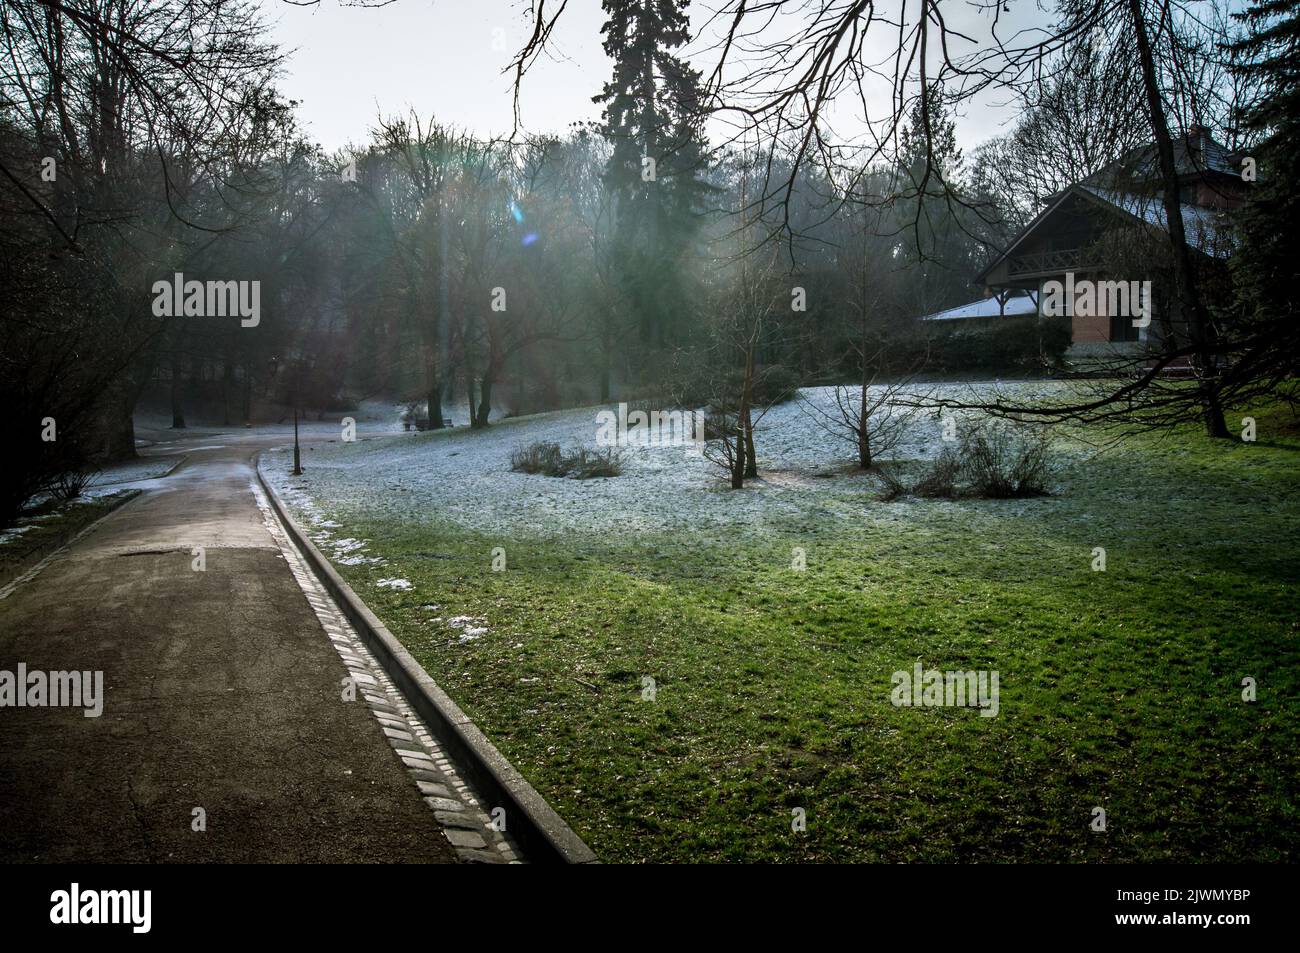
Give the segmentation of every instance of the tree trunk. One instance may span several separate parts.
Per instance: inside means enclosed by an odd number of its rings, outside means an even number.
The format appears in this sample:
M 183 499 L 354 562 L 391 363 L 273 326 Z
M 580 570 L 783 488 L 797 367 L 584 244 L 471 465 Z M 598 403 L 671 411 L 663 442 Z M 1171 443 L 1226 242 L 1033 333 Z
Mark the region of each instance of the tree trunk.
M 1204 418 L 1207 434 L 1212 437 L 1221 438 L 1229 438 L 1233 437 L 1227 426 L 1217 384 L 1210 383 L 1201 396 L 1205 404 L 1205 413 Z
M 863 353 L 863 381 L 860 391 L 860 401 L 857 430 L 859 466 L 864 470 L 869 470 L 872 465 L 872 460 L 870 442 L 868 404 L 868 388 L 866 366 L 865 347 Z
M 124 405 L 119 408 L 117 413 L 112 421 L 107 444 L 109 459 L 114 461 L 134 459 L 138 456 L 135 445 L 133 411 L 131 407 Z
M 730 476 L 732 489 L 743 489 L 746 455 L 745 450 L 744 429 L 740 419 L 738 416 L 734 452 L 732 456 Z
M 751 470 L 751 456 L 753 452 L 752 423 L 751 413 L 753 374 L 754 367 L 752 350 L 746 349 L 744 353 L 745 361 L 740 402 L 736 417 L 737 427 L 731 474 L 731 485 L 733 489 L 742 489 L 746 477 L 757 476 L 756 466 Z
M 173 353 L 171 361 L 171 380 L 170 395 L 172 419 L 172 429 L 186 429 L 186 424 L 184 419 L 181 396 L 179 358 Z
M 870 438 L 864 421 L 858 432 L 858 453 L 860 470 L 870 470 L 872 466 L 872 457 L 870 443 Z
M 233 377 L 233 364 L 227 356 L 223 361 L 222 384 L 223 426 L 230 426 L 230 390 Z
M 493 376 L 490 371 L 485 373 L 480 383 L 480 402 L 474 418 L 474 428 L 481 429 L 488 427 L 491 408 L 491 399 L 493 380 Z M 471 413 L 474 407 L 471 403 Z
M 441 429 L 444 425 L 442 407 L 442 389 L 439 382 L 435 378 L 430 385 L 427 396 L 427 408 L 429 425 L 429 429 Z
M 476 409 L 476 397 L 473 374 L 466 362 L 465 372 L 466 376 L 466 388 L 469 418 L 470 425 L 472 429 L 478 429 Z
M 104 394 L 99 404 L 98 420 L 99 428 L 103 435 L 102 454 L 103 462 L 112 462 L 136 458 L 133 415 L 134 401 L 129 382 L 110 386 Z
M 1172 142 L 1165 114 L 1152 51 L 1140 0 L 1128 0 L 1162 181 L 1162 198 L 1173 255 L 1175 285 L 1182 315 L 1190 323 L 1193 337 L 1191 342 L 1197 349 L 1194 360 L 1200 382 L 1200 391 L 1207 433 L 1213 437 L 1229 437 L 1218 395 L 1213 353 L 1210 346 L 1213 329 L 1208 311 L 1199 294 L 1190 249 L 1187 243 L 1181 209 L 1178 177 Z
M 602 351 L 599 373 L 599 389 L 600 393 L 599 400 L 602 404 L 610 402 L 611 370 L 611 359 L 607 342 Z
M 439 373 L 439 365 L 437 361 L 438 345 L 436 341 L 426 344 L 426 392 L 428 423 L 429 429 L 441 429 L 443 425 L 442 402 L 442 384 Z
M 747 405 L 745 412 L 743 425 L 745 440 L 744 446 L 746 459 L 744 474 L 745 478 L 757 478 L 758 474 L 756 464 L 756 456 L 753 435 L 752 412 Z
M 860 329 L 860 342 L 861 376 L 857 428 L 859 467 L 864 470 L 869 470 L 872 465 L 870 442 L 869 399 L 869 387 L 871 379 L 868 356 L 868 285 L 866 243 L 867 230 L 864 226 L 863 237 L 864 247 L 861 266 Z

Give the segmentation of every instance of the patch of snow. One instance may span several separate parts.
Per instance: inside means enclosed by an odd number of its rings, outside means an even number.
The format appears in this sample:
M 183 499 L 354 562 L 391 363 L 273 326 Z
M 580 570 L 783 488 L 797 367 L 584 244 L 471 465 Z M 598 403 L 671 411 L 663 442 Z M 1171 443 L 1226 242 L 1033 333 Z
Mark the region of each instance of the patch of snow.
M 143 457 L 143 458 L 105 468 L 95 475 L 88 484 L 90 488 L 156 479 L 160 478 L 178 464 L 175 459 L 159 459 L 155 457 Z
M 382 588 L 387 588 L 397 590 L 409 590 L 413 588 L 412 584 L 404 578 L 396 577 L 378 580 L 376 586 Z
M 447 626 L 462 630 L 458 640 L 461 644 L 478 639 L 490 631 L 485 619 L 468 616 L 458 616 L 447 620 Z
M 457 628 L 463 628 L 473 625 L 486 625 L 486 620 L 480 618 L 468 616 L 457 616 L 448 620 L 447 624 L 452 627 Z
M 325 523 L 322 507 L 345 522 L 349 511 L 413 525 L 440 520 L 499 538 L 506 547 L 511 539 L 650 534 L 689 535 L 705 541 L 726 539 L 739 523 L 772 533 L 806 525 L 810 518 L 905 520 L 907 502 L 863 506 L 878 496 L 877 480 L 857 470 L 853 444 L 828 433 L 817 423 L 819 413 L 836 413 L 835 387 L 804 388 L 796 399 L 771 409 L 755 426 L 760 478 L 747 482 L 744 491 L 729 490 L 723 470 L 688 447 L 623 447 L 623 473 L 619 477 L 581 481 L 512 472 L 509 459 L 514 451 L 537 441 L 553 441 L 564 447 L 595 447 L 602 407 L 595 406 L 501 420 L 482 432 L 466 428 L 374 439 L 363 444 L 322 446 L 313 455 L 309 482 L 289 480 L 286 453 L 267 452 L 263 471 L 317 529 Z M 1008 382 L 913 385 L 912 394 L 967 400 L 1013 395 L 1020 400 L 1060 396 L 1062 382 Z M 930 461 L 944 448 L 941 415 L 925 412 L 913 415 L 890 459 Z M 338 556 L 355 555 L 351 548 Z
M 29 531 L 33 528 L 33 524 L 29 523 L 25 525 L 16 526 L 0 531 L 0 545 L 19 538 L 25 533 Z
M 175 449 L 165 450 L 158 451 L 155 455 L 160 456 L 221 449 L 225 449 L 225 445 L 206 445 L 202 446 L 182 446 Z

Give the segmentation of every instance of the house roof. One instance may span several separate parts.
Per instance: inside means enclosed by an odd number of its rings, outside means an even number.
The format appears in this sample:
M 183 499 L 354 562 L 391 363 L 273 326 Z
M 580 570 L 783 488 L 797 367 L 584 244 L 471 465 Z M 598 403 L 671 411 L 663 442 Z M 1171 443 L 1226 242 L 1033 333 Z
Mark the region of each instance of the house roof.
M 1190 128 L 1185 135 L 1172 137 L 1172 150 L 1176 172 L 1180 176 L 1199 177 L 1208 172 L 1239 178 L 1241 154 L 1230 150 L 1214 139 L 1207 127 L 1196 125 Z M 1125 155 L 1084 179 L 1082 183 L 1107 185 L 1126 179 L 1132 181 L 1154 181 L 1159 179 L 1158 153 L 1153 142 L 1128 150 Z
M 924 316 L 921 320 L 948 320 L 997 317 L 1002 316 L 1008 317 L 1038 313 L 1036 297 L 1030 293 L 1007 295 L 1004 306 L 1000 304 L 1000 297 L 995 295 L 974 302 Z
M 1166 219 L 1163 203 L 1158 197 L 1125 192 L 1077 182 L 1051 197 L 1048 204 L 1016 237 L 1004 251 L 990 261 L 974 278 L 978 284 L 1000 263 L 1005 259 L 1053 213 L 1072 197 L 1081 197 L 1108 210 L 1120 213 L 1139 223 L 1165 229 Z M 1223 258 L 1228 255 L 1230 247 L 1225 230 L 1220 227 L 1220 214 L 1213 209 L 1182 202 L 1181 213 L 1188 245 L 1213 257 Z
M 1222 215 L 1217 209 L 1182 202 L 1180 207 L 1186 239 L 1189 245 L 1213 257 L 1226 257 L 1229 250 L 1224 231 L 1221 227 Z M 1121 192 L 1083 184 L 1082 189 L 1112 206 L 1147 224 L 1167 230 L 1166 215 L 1163 203 L 1158 197 Z
M 976 275 L 975 280 L 980 283 L 1058 208 L 1072 196 L 1082 196 L 1107 209 L 1119 212 L 1133 221 L 1164 230 L 1168 229 L 1164 208 L 1155 184 L 1159 181 L 1158 156 L 1154 142 L 1130 150 L 1117 160 L 1047 199 L 1046 207 L 1016 237 L 1005 250 Z M 1172 143 L 1175 168 L 1181 182 L 1200 181 L 1226 189 L 1230 183 L 1239 186 L 1241 153 L 1232 151 L 1214 139 L 1207 127 L 1198 124 L 1190 127 L 1184 135 L 1174 137 Z M 1211 257 L 1226 258 L 1232 246 L 1226 229 L 1221 227 L 1221 212 L 1204 206 L 1182 203 L 1181 214 L 1188 245 Z

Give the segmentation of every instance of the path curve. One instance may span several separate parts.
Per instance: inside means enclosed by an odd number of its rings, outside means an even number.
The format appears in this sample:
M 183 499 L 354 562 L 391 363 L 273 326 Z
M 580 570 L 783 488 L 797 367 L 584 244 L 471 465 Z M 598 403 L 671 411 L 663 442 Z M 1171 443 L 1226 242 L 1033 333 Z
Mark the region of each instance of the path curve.
M 103 671 L 104 713 L 88 719 L 80 708 L 0 708 L 0 860 L 7 862 L 452 862 L 457 855 L 363 701 L 344 702 L 340 686 L 348 673 L 271 536 L 254 494 L 253 455 L 287 438 L 253 432 L 204 436 L 149 451 L 162 454 L 194 442 L 186 462 L 166 479 L 142 482 L 143 493 L 108 517 L 0 603 L 0 670 Z M 203 547 L 206 569 L 194 570 L 194 547 Z

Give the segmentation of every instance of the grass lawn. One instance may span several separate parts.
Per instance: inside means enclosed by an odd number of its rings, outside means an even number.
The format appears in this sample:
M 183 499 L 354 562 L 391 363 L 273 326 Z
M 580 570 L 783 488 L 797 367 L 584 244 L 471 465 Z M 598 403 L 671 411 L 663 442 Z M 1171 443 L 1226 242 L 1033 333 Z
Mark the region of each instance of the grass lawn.
M 20 519 L 15 527 L 7 531 L 0 545 L 0 586 L 13 580 L 70 539 L 78 532 L 136 495 L 138 491 L 129 490 L 77 499 L 67 502 L 51 502 Z
M 1057 496 L 1025 501 L 879 501 L 871 479 L 842 471 L 801 506 L 701 532 L 634 529 L 602 533 L 480 532 L 435 508 L 391 513 L 333 493 L 319 468 L 303 484 L 322 514 L 387 562 L 338 567 L 415 656 L 605 861 L 1274 861 L 1300 858 L 1296 802 L 1300 744 L 1300 440 L 1285 417 L 1260 414 L 1260 443 L 1212 442 L 1190 428 L 1166 437 L 1139 437 L 1097 456 L 1076 445 L 1063 455 Z M 927 668 L 999 671 L 1000 714 L 984 719 L 973 709 L 893 707 L 890 675 L 921 661 Z M 457 432 L 420 436 L 437 453 L 481 437 Z M 445 622 L 456 615 L 484 619 L 488 633 L 468 638 Z M 491 572 L 491 550 L 505 547 L 507 570 Z M 1090 830 L 1094 806 L 1106 810 L 1106 832 Z M 1092 571 L 1094 546 L 1106 548 L 1106 571 Z M 1245 677 L 1257 681 L 1257 701 L 1242 701 Z M 792 548 L 806 550 L 806 570 L 792 569 Z M 397 576 L 413 584 L 409 591 L 376 584 Z M 806 832 L 791 830 L 796 807 L 806 814 Z M 646 677 L 654 679 L 654 700 L 642 698 Z

